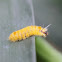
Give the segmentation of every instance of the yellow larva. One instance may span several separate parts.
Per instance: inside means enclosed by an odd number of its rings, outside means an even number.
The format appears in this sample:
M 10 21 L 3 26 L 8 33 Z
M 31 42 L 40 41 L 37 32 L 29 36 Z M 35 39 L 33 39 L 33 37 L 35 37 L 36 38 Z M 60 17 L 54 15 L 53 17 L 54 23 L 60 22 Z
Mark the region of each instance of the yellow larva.
M 46 37 L 48 33 L 47 32 L 47 27 L 51 26 L 49 24 L 48 26 L 44 28 L 40 26 L 28 26 L 24 28 L 14 32 L 10 34 L 9 39 L 10 41 L 15 42 L 19 40 L 25 39 L 29 37 L 34 35 Z

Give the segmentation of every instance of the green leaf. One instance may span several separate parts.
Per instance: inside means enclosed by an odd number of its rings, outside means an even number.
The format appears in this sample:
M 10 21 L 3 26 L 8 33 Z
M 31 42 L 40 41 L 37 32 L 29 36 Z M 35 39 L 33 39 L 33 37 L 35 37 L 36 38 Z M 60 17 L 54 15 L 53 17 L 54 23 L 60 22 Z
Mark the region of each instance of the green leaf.
M 40 37 L 36 37 L 35 39 L 36 43 L 36 50 L 38 55 L 46 61 L 44 62 L 62 62 L 62 54 L 58 51 L 45 40 L 44 39 Z

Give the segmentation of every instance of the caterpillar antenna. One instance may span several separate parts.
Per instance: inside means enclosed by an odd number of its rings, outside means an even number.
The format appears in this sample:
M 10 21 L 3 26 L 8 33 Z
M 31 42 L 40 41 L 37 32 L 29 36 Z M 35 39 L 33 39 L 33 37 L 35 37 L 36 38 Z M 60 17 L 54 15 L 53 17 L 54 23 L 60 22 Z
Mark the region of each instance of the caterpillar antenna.
M 49 25 L 50 26 L 52 25 L 50 24 L 44 28 L 48 29 Z

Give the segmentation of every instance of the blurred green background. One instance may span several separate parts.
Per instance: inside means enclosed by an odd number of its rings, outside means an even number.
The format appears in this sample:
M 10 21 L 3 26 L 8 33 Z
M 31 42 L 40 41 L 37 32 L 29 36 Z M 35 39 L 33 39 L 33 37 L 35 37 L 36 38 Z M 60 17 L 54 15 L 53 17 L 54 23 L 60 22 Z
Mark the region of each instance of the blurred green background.
M 48 42 L 50 43 L 54 48 L 58 49 L 59 51 L 62 51 L 62 33 L 61 33 L 62 32 L 62 0 L 32 0 L 33 1 L 34 15 L 35 16 L 35 23 L 37 25 L 43 26 L 44 25 L 45 28 L 48 24 L 51 24 L 51 26 L 49 27 L 48 32 L 49 32 L 49 35 L 47 36 L 47 38 L 46 38 Z M 43 56 L 42 55 L 37 53 L 37 60 L 38 62 L 48 62 L 48 61 L 45 60 L 45 57 L 44 58 L 39 56 Z M 41 48 L 41 54 L 43 50 L 42 50 L 42 48 Z M 58 62 L 62 62 L 62 61 L 58 61 Z M 37 45 L 37 42 L 36 42 L 36 45 Z M 42 47 L 38 45 L 39 47 Z M 36 46 L 36 48 L 38 47 Z M 46 55 L 47 53 L 45 53 Z M 47 47 L 47 46 L 46 46 Z M 45 49 L 46 50 L 46 49 Z M 37 51 L 38 52 L 38 51 Z M 53 53 L 54 54 L 54 53 Z M 57 56 L 58 57 L 58 56 Z M 49 62 L 50 62 L 50 61 Z M 53 61 L 52 61 L 53 62 Z M 56 61 L 57 62 L 57 61 Z
M 47 38 L 49 41 L 51 43 L 61 50 L 62 50 L 62 32 L 61 34 L 62 30 L 62 0 L 33 0 L 34 13 L 35 19 L 35 24 L 38 25 L 43 26 L 44 23 L 44 26 L 48 26 L 46 25 L 51 24 L 51 27 L 50 25 L 48 32 L 49 32 L 49 36 L 48 34 Z

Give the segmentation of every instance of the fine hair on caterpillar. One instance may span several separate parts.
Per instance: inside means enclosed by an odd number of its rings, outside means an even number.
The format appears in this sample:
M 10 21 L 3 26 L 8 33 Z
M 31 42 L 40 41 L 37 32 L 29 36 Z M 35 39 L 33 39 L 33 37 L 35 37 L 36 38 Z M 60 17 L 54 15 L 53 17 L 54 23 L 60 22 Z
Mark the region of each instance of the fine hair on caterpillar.
M 23 40 L 31 36 L 37 35 L 35 36 L 41 36 L 46 37 L 48 34 L 47 30 L 48 32 L 48 27 L 52 24 L 50 24 L 44 28 L 40 26 L 34 26 L 36 25 L 28 26 L 26 27 L 16 31 L 11 33 L 9 37 L 9 40 L 13 42 L 20 41 L 18 40 Z

